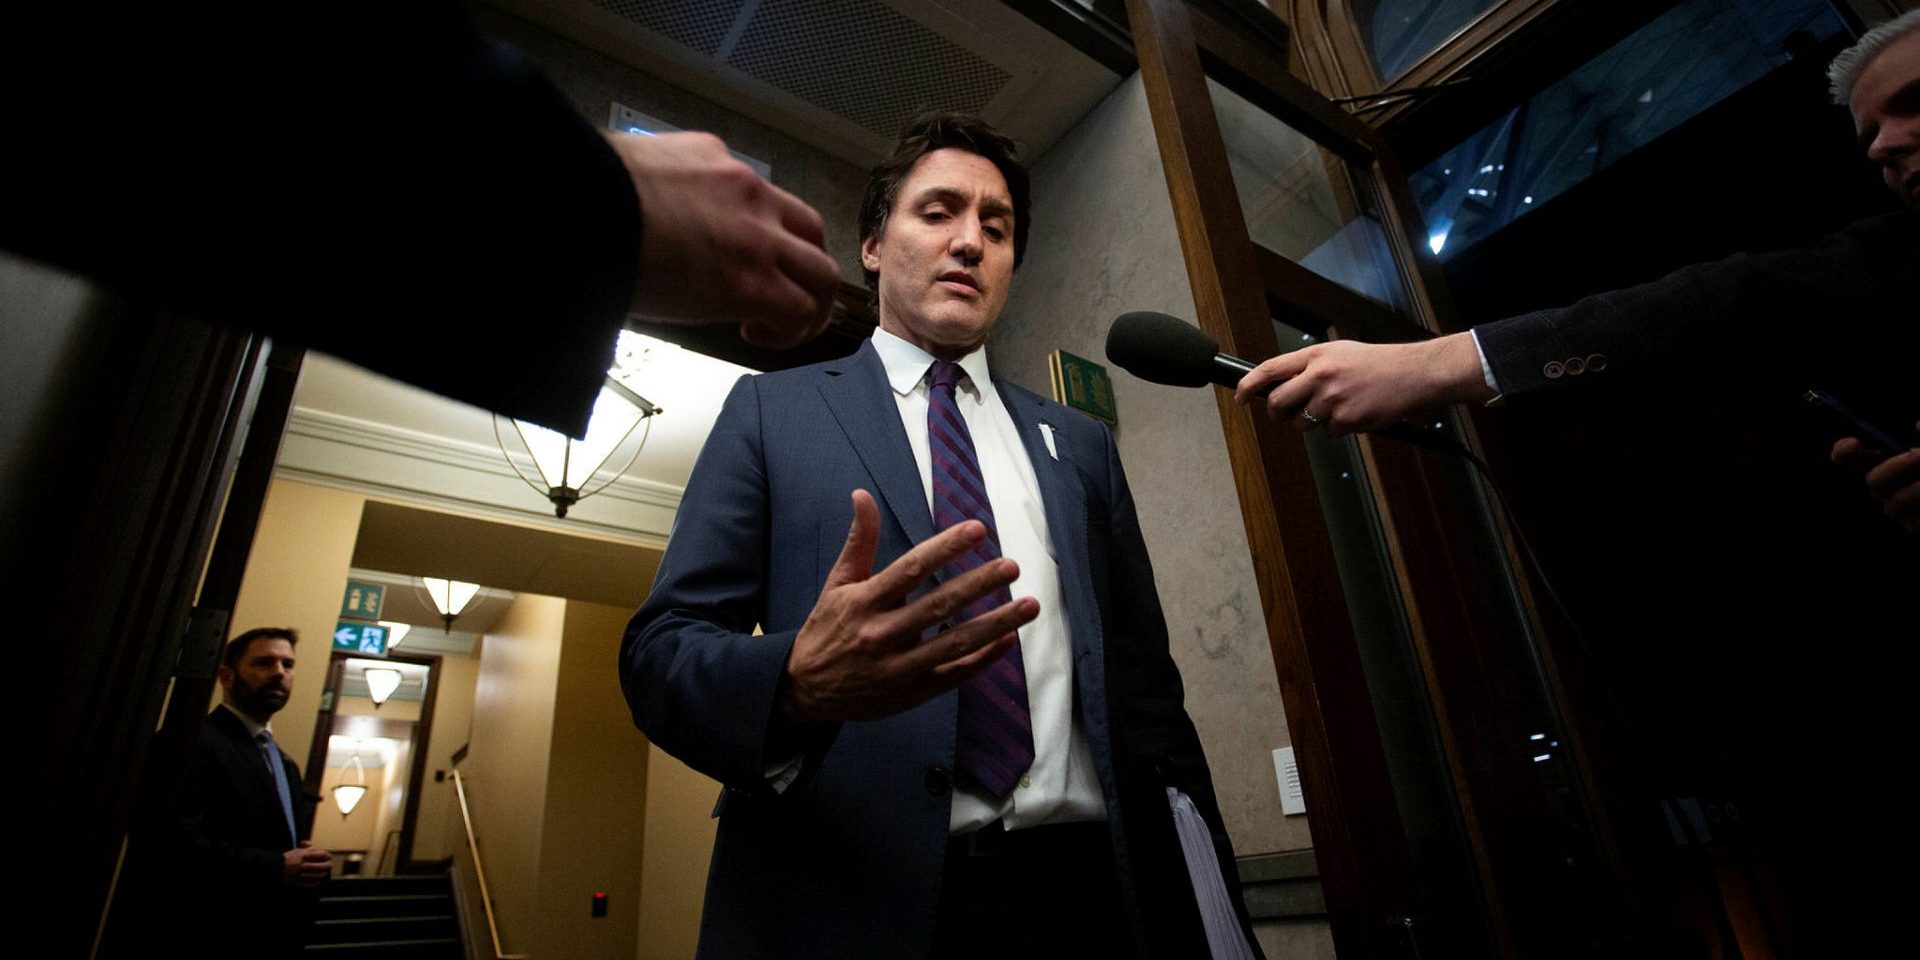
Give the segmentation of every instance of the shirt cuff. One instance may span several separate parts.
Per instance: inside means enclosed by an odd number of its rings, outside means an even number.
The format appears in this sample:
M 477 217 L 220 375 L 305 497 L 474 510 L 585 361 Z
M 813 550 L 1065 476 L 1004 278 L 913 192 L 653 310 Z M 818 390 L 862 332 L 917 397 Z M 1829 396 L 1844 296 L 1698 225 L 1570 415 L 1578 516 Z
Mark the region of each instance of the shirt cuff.
M 763 774 L 766 784 L 777 794 L 782 793 L 795 782 L 802 770 L 804 762 L 804 755 L 797 755 L 785 761 L 767 765 Z
M 1504 398 L 1500 387 L 1496 381 L 1490 364 L 1485 351 L 1480 342 L 1476 329 L 1470 329 L 1469 332 L 1475 347 L 1484 381 L 1487 387 L 1495 393 L 1494 397 L 1486 402 L 1486 406 L 1495 406 L 1501 404 Z

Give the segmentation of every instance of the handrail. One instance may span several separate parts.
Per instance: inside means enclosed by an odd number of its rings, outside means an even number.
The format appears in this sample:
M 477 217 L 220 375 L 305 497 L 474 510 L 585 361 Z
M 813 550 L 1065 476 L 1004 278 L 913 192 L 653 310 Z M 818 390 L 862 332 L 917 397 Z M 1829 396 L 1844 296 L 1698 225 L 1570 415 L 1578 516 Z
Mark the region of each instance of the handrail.
M 479 855 L 476 836 L 470 813 L 461 773 L 457 767 L 451 771 L 470 854 L 472 859 L 485 917 L 492 941 L 493 955 L 498 960 L 525 960 L 525 955 L 510 955 L 503 951 L 494 910 L 484 872 Z

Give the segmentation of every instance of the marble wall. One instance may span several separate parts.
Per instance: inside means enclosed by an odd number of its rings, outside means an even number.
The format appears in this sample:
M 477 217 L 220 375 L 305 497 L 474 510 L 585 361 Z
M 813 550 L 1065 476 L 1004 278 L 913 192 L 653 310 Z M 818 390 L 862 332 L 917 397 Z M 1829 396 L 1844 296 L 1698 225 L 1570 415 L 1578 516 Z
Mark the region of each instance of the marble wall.
M 1241 856 L 1310 847 L 1304 818 L 1282 816 L 1271 751 L 1289 743 L 1225 443 L 1212 390 L 1187 390 L 1151 385 L 1112 368 L 1120 425 L 1116 435 L 1138 506 L 1172 636 L 1173 652 L 1187 683 L 1188 707 L 1206 746 L 1227 824 Z M 990 347 L 996 371 L 1042 393 L 1050 392 L 1045 356 L 1057 348 L 1104 363 L 1106 330 L 1119 313 L 1150 309 L 1193 320 L 1194 308 L 1141 81 L 1136 74 L 1035 164 L 1031 244 Z
M 1283 816 L 1271 751 L 1290 744 L 1223 433 L 1212 389 L 1188 390 L 1148 384 L 1110 366 L 1120 423 L 1116 437 L 1140 515 L 1171 637 L 1172 651 L 1185 679 L 1188 707 L 1208 755 L 1225 822 L 1241 857 L 1312 847 L 1305 816 Z M 1046 356 L 1058 348 L 1104 364 L 1106 332 L 1114 317 L 1132 310 L 1155 310 L 1194 321 L 1195 310 L 1141 80 L 1136 73 L 1034 164 L 1030 246 L 989 347 L 996 372 L 1043 394 L 1050 393 Z M 1324 919 L 1257 924 L 1257 933 L 1269 957 L 1333 957 L 1332 943 Z

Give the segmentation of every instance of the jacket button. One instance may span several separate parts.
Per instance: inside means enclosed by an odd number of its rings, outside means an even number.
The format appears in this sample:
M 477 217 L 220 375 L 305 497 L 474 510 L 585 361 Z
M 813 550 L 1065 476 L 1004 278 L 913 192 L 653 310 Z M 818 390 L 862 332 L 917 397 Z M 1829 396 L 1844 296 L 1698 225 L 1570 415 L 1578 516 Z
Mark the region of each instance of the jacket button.
M 1543 375 L 1549 379 L 1558 379 L 1564 374 L 1565 370 L 1564 365 L 1558 361 L 1550 361 L 1543 366 L 1542 371 Z
M 1607 365 L 1608 361 L 1604 354 L 1596 353 L 1587 357 L 1585 361 L 1586 367 L 1589 371 L 1598 372 L 1605 370 Z
M 929 768 L 925 777 L 925 787 L 929 795 L 936 797 L 947 795 L 951 789 L 951 773 L 943 767 L 935 766 Z
M 1586 369 L 1586 365 L 1583 359 L 1579 357 L 1573 357 L 1564 362 L 1564 369 L 1567 374 L 1576 376 L 1584 373 Z

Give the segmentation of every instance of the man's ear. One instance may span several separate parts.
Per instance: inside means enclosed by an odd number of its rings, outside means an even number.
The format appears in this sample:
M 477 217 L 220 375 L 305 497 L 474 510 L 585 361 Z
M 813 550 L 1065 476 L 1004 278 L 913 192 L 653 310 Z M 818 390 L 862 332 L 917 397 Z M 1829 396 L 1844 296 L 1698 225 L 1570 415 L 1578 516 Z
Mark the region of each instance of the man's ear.
M 224 690 L 230 690 L 235 676 L 235 671 L 231 668 L 222 663 L 216 669 L 216 678 L 220 687 Z
M 878 247 L 883 230 L 869 235 L 861 241 L 860 250 L 861 258 L 864 269 L 875 272 L 879 271 L 880 261 Z

